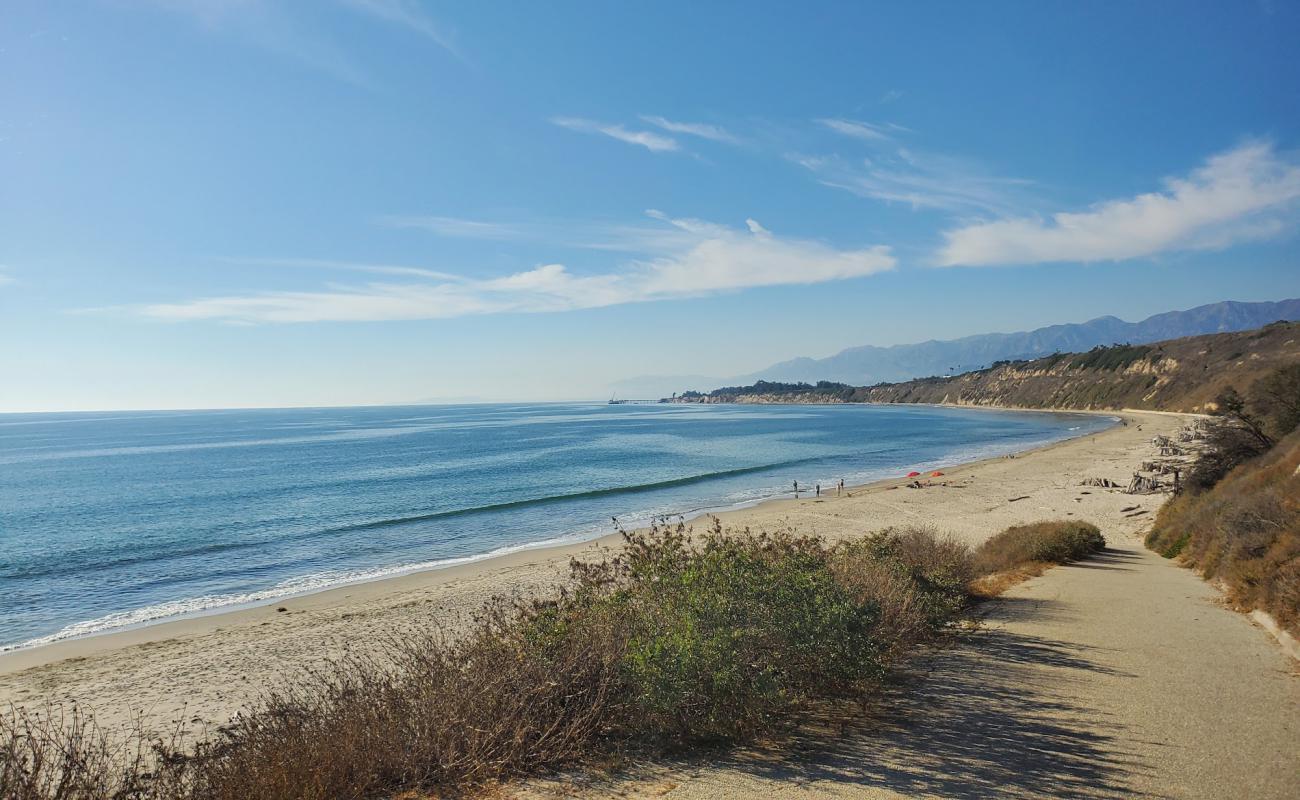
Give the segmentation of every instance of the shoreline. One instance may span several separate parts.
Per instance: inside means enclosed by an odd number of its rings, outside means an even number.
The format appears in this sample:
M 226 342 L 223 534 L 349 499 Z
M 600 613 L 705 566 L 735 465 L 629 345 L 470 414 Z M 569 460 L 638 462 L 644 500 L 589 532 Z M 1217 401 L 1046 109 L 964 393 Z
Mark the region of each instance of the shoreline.
M 360 597 L 367 599 L 392 593 L 429 588 L 467 578 L 479 573 L 531 563 L 539 558 L 551 561 L 594 556 L 621 544 L 621 534 L 617 532 L 565 541 L 565 534 L 535 543 L 506 546 L 486 553 L 449 559 L 448 563 L 404 569 L 395 566 L 395 574 L 360 579 L 306 591 L 179 614 L 27 646 L 19 645 L 0 651 L 0 676 L 72 658 L 81 658 L 116 649 L 221 630 L 222 626 L 258 622 L 279 613 L 270 607 L 291 603 L 297 608 L 331 605 Z M 949 475 L 995 461 L 1048 451 L 1087 436 L 1099 436 L 1123 427 L 1128 409 L 1117 411 L 1058 409 L 1021 409 L 1004 407 L 917 403 L 906 406 L 1114 417 L 1115 423 L 1099 431 L 1077 435 L 1006 454 L 935 467 Z M 724 520 L 735 515 L 814 499 L 810 494 L 797 498 L 780 495 L 723 506 L 714 506 L 665 516 L 690 522 L 713 515 Z M 846 496 L 877 490 L 904 479 L 902 475 L 844 487 Z M 851 405 L 905 405 L 901 404 L 859 403 Z M 834 498 L 833 489 L 820 499 Z M 1156 414 L 1173 412 L 1141 412 Z

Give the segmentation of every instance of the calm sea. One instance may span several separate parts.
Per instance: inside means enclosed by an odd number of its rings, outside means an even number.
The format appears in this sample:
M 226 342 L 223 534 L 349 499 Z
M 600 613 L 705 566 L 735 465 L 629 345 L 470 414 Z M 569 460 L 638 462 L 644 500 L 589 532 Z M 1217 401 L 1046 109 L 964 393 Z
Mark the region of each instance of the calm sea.
M 851 484 L 1023 449 L 1107 427 L 1111 420 L 1096 416 L 945 409 L 909 406 L 732 406 L 529 404 L 268 410 L 0 415 L 0 648 L 31 645 L 189 614 L 260 602 L 343 584 L 464 561 L 527 546 L 593 537 L 613 531 L 611 516 L 631 527 L 658 515 L 695 514 L 789 494 L 791 483 L 830 485 L 841 477 Z

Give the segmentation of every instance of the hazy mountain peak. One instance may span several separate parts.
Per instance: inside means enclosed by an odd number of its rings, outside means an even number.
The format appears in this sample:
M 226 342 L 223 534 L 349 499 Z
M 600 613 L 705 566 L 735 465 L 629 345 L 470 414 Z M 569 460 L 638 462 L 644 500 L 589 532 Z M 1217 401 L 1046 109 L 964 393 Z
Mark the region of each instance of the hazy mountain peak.
M 1300 298 L 1271 302 L 1222 301 L 1185 310 L 1160 313 L 1135 323 L 1108 314 L 1082 323 L 1057 324 L 1028 331 L 978 334 L 945 341 L 929 340 L 917 343 L 888 346 L 854 345 L 826 358 L 796 357 L 751 374 L 724 378 L 708 378 L 701 376 L 663 376 L 635 378 L 619 382 L 618 386 L 635 389 L 646 396 L 665 396 L 688 389 L 706 390 L 725 385 L 749 384 L 759 380 L 814 383 L 823 380 L 862 386 L 979 369 L 1001 360 L 1038 357 L 1056 352 L 1081 352 L 1096 346 L 1125 342 L 1138 344 L 1188 336 L 1253 329 L 1278 320 L 1300 321 Z

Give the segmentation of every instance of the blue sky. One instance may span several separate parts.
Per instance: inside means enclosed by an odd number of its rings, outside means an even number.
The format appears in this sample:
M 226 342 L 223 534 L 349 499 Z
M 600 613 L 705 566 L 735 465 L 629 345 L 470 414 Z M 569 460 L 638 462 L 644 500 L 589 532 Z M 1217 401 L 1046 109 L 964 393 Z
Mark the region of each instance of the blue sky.
M 420 3 L 413 0 L 177 0 L 59 3 L 15 1 L 0 16 L 0 411 L 350 404 L 436 400 L 601 398 L 614 380 L 645 374 L 742 375 L 789 357 L 1119 315 L 1127 319 L 1223 299 L 1264 300 L 1300 296 L 1300 74 L 1295 57 L 1300 15 L 1292 3 Z

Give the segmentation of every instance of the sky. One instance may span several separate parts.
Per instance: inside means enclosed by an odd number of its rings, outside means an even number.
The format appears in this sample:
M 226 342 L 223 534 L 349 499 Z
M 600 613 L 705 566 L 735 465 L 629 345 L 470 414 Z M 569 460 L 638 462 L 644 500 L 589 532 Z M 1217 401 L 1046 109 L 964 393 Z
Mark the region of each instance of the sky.
M 791 357 L 1116 316 L 1129 320 L 1215 301 L 1300 297 L 1300 3 L 1239 1 L 1126 3 L 420 2 L 413 0 L 6 0 L 0 19 L 0 412 L 527 400 L 603 399 L 613 382 L 639 375 L 739 376 Z

